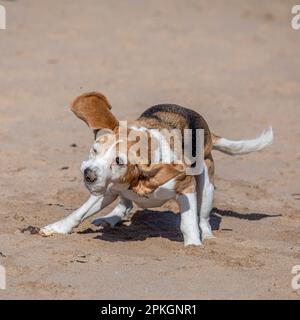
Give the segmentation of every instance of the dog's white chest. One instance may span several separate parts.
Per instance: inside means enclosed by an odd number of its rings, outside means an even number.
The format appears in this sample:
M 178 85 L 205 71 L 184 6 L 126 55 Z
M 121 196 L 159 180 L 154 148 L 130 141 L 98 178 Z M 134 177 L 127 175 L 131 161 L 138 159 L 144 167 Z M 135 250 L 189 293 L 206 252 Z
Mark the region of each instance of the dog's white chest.
M 175 187 L 175 179 L 172 179 L 166 183 L 155 190 L 153 193 L 149 194 L 149 196 L 145 197 L 141 197 L 131 190 L 128 189 L 120 191 L 120 192 L 123 197 L 128 199 L 134 202 L 139 206 L 143 208 L 155 207 L 159 207 L 169 200 L 175 198 L 176 194 Z

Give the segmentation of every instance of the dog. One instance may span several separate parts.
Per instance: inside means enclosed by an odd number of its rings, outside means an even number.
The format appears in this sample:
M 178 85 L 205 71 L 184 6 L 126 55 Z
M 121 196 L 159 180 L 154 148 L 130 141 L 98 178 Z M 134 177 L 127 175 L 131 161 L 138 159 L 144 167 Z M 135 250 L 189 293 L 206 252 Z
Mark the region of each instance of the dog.
M 40 235 L 49 236 L 56 233 L 68 234 L 84 220 L 98 212 L 118 199 L 116 207 L 108 215 L 95 219 L 92 223 L 97 226 L 108 224 L 113 227 L 128 216 L 133 207 L 133 203 L 143 208 L 159 207 L 172 198 L 176 200 L 179 206 L 181 216 L 180 229 L 183 235 L 185 246 L 192 245 L 199 246 L 207 239 L 214 238 L 209 221 L 210 215 L 213 206 L 214 188 L 214 163 L 212 155 L 214 149 L 230 155 L 240 155 L 261 150 L 272 143 L 273 139 L 272 126 L 255 139 L 234 141 L 219 136 L 211 132 L 208 125 L 202 116 L 193 110 L 173 104 L 163 104 L 150 107 L 136 120 L 129 123 L 126 130 L 127 135 L 137 136 L 143 133 L 152 146 L 152 150 L 145 153 L 153 155 L 153 160 L 144 162 L 140 159 L 135 163 L 129 160 L 133 145 L 132 141 L 123 146 L 119 130 L 121 122 L 112 114 L 110 104 L 105 96 L 97 92 L 84 93 L 75 99 L 71 105 L 71 110 L 93 130 L 95 139 L 88 160 L 82 163 L 81 168 L 85 184 L 91 194 L 89 199 L 80 208 L 61 220 L 41 228 Z M 173 162 L 169 163 L 160 161 L 162 152 L 167 150 L 174 155 L 175 151 L 174 143 L 162 145 L 166 141 L 165 136 L 160 133 L 161 129 L 172 130 L 176 129 L 182 134 L 185 129 L 192 130 L 192 137 L 184 143 L 192 145 L 192 151 L 195 155 L 195 130 L 202 130 L 203 135 L 202 144 L 201 170 L 196 174 L 188 174 L 187 168 L 192 169 L 195 163 Z M 183 143 L 178 149 L 183 150 Z M 116 157 L 116 148 L 119 153 Z M 151 144 L 154 140 L 157 144 Z

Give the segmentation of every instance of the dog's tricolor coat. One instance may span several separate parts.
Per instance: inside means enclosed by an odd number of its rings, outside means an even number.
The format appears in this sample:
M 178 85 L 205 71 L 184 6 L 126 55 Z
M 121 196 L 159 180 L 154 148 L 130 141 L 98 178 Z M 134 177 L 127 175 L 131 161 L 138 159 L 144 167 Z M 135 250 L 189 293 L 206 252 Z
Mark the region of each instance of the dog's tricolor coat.
M 128 134 L 139 132 L 149 132 L 154 129 L 178 129 L 182 131 L 186 129 L 204 129 L 204 154 L 203 165 L 204 169 L 199 176 L 188 175 L 181 164 L 159 162 L 161 152 L 159 148 L 162 138 L 159 134 L 150 138 L 158 141 L 158 147 L 153 147 L 156 160 L 146 164 L 140 163 L 135 164 L 128 161 L 130 150 L 130 142 L 117 158 L 112 148 L 121 148 L 122 141 L 118 134 L 119 123 L 115 117 L 110 111 L 111 107 L 108 101 L 102 94 L 95 92 L 80 95 L 72 104 L 71 109 L 79 118 L 85 121 L 94 132 L 95 140 L 88 160 L 83 162 L 82 167 L 85 183 L 92 194 L 88 201 L 70 215 L 59 221 L 42 228 L 40 232 L 44 237 L 56 233 L 69 233 L 85 219 L 98 212 L 118 198 L 119 202 L 112 212 L 107 215 L 92 221 L 97 226 L 108 222 L 112 227 L 123 219 L 133 207 L 132 202 L 143 208 L 152 207 L 161 207 L 167 200 L 176 199 L 179 205 L 181 216 L 180 228 L 183 234 L 185 245 L 201 245 L 202 240 L 213 237 L 209 222 L 209 218 L 212 207 L 214 188 L 214 163 L 211 150 L 218 150 L 231 155 L 245 154 L 251 152 L 261 150 L 272 142 L 273 138 L 272 128 L 270 128 L 257 138 L 250 140 L 231 141 L 213 134 L 210 130 L 205 120 L 197 112 L 177 105 L 169 104 L 157 105 L 148 109 L 136 120 L 129 123 Z M 196 141 L 193 134 L 191 143 L 194 149 Z M 116 137 L 115 143 L 109 141 L 112 136 Z

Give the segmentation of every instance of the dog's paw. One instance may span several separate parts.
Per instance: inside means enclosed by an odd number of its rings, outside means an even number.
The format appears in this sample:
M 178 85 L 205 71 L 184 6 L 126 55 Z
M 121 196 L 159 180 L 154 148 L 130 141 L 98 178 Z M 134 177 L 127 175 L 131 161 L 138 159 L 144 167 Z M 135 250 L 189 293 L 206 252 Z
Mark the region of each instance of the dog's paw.
M 205 221 L 201 221 L 199 227 L 200 225 L 201 233 L 201 239 L 202 241 L 212 239 L 216 238 L 215 237 L 213 234 L 211 227 L 209 223 Z
M 211 230 L 208 229 L 204 229 L 201 233 L 201 237 L 202 241 L 207 240 L 214 239 L 216 238 L 213 234 Z
M 66 222 L 66 221 L 63 220 L 46 226 L 40 229 L 39 234 L 45 237 L 52 236 L 50 235 L 57 234 L 66 234 L 71 233 L 71 232 L 73 228 L 69 226 Z
M 202 241 L 206 240 L 215 239 L 216 237 L 211 233 L 203 233 L 202 236 Z
M 105 226 L 113 227 L 121 221 L 121 218 L 118 216 L 105 216 L 96 219 L 92 221 L 92 224 L 96 226 L 102 226 L 107 227 Z
M 203 243 L 199 240 L 201 239 L 184 239 L 184 246 L 201 246 L 202 244 Z

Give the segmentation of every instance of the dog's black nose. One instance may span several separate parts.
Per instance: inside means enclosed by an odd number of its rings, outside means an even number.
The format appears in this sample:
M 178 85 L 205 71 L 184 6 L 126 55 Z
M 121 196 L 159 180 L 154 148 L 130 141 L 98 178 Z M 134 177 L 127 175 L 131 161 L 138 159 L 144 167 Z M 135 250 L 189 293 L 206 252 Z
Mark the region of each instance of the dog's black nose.
M 84 178 L 87 182 L 91 183 L 94 182 L 97 178 L 95 171 L 91 170 L 93 169 L 87 168 L 84 171 Z

